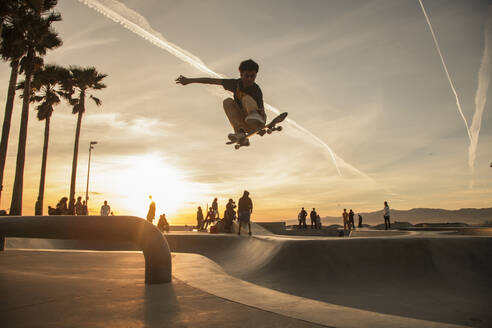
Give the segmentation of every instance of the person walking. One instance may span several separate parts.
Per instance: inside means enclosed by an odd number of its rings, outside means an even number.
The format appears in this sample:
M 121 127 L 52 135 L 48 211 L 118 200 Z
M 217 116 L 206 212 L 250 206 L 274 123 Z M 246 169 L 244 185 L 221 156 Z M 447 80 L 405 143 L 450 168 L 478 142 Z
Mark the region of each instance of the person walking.
M 362 228 L 362 221 L 363 219 L 360 213 L 358 215 L 359 220 L 358 227 L 361 228 Z
M 315 209 L 314 207 L 310 213 L 311 225 L 311 229 L 316 228 L 317 228 L 316 222 L 316 218 L 317 214 L 315 210 Z
M 101 206 L 100 213 L 101 216 L 109 216 L 109 215 L 111 211 L 110 206 L 109 206 L 107 201 L 105 200 L 103 205 Z
M 321 224 L 321 219 L 319 214 L 317 214 L 316 219 L 316 228 L 321 230 L 322 229 Z
M 349 223 L 348 218 L 348 214 L 346 210 L 347 209 L 344 209 L 342 214 L 343 220 L 344 231 L 345 235 L 347 232 L 347 228 Z
M 151 203 L 150 203 L 147 215 L 147 221 L 153 224 L 153 220 L 155 219 L 156 205 L 152 198 L 151 194 L 149 197 L 149 198 L 151 201 Z
M 239 199 L 238 204 L 238 216 L 239 226 L 238 235 L 240 235 L 241 231 L 241 225 L 247 223 L 249 228 L 249 234 L 251 237 L 251 222 L 250 222 L 253 209 L 253 204 L 251 198 L 249 197 L 249 193 L 246 189 L 243 193 L 243 196 Z
M 385 230 L 391 229 L 390 216 L 390 209 L 388 204 L 387 201 L 384 201 L 384 205 L 383 214 L 385 226 Z
M 354 215 L 355 213 L 351 210 L 353 209 L 350 209 L 349 214 L 349 230 L 353 229 L 355 231 Z

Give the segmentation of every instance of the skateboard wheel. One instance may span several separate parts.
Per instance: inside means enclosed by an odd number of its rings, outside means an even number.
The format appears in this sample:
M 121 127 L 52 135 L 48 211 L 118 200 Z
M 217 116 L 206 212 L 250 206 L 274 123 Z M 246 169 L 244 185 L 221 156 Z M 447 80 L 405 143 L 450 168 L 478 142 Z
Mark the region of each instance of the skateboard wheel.
M 237 150 L 242 146 L 237 144 L 233 147 Z
M 283 127 L 282 129 L 282 126 L 278 126 L 277 129 L 277 131 L 282 131 Z
M 273 132 L 271 129 L 267 129 L 267 133 L 270 134 Z

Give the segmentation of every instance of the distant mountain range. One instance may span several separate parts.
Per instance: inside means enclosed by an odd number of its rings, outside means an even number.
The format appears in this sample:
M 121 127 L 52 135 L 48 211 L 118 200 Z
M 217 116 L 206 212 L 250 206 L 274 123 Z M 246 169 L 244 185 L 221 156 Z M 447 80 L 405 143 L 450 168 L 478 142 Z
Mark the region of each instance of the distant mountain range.
M 424 223 L 451 223 L 460 222 L 470 224 L 481 224 L 487 221 L 492 221 L 492 208 L 467 208 L 456 210 L 452 210 L 425 208 L 415 208 L 408 210 L 401 210 L 391 209 L 390 216 L 392 222 L 396 221 L 401 222 L 409 222 L 413 224 Z M 384 223 L 383 216 L 383 210 L 365 213 L 360 213 L 363 218 L 363 223 L 365 224 L 374 225 Z M 324 225 L 339 224 L 343 223 L 342 222 L 341 214 L 339 217 L 325 217 L 321 219 Z M 358 222 L 357 211 L 355 217 L 356 225 Z M 288 224 L 292 224 L 290 219 Z

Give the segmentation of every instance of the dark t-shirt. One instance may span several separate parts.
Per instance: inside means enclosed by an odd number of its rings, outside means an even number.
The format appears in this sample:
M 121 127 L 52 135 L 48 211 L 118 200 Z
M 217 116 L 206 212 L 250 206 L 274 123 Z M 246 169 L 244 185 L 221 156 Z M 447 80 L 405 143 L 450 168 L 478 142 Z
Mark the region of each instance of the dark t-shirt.
M 238 205 L 238 212 L 249 211 L 251 211 L 253 207 L 252 201 L 248 196 L 244 196 L 239 200 Z
M 262 92 L 259 86 L 255 82 L 251 87 L 243 88 L 241 79 L 222 79 L 221 83 L 224 89 L 234 93 L 234 99 L 238 105 L 242 108 L 241 100 L 244 95 L 248 95 L 252 97 L 256 102 L 260 111 L 264 113 L 264 108 L 263 97 Z

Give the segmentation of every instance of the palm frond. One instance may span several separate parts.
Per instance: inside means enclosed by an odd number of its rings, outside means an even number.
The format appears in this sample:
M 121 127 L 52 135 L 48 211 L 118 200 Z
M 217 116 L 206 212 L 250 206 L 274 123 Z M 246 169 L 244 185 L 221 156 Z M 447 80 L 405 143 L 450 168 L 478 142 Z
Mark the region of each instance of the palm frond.
M 25 86 L 25 82 L 24 80 L 19 82 L 18 81 L 16 88 L 16 90 L 23 90 Z
M 35 95 L 31 97 L 31 102 L 40 102 L 45 98 L 42 96 Z
M 80 112 L 81 110 L 82 112 L 82 108 L 83 108 L 80 103 L 77 102 L 73 107 L 72 110 L 72 114 L 76 114 Z
M 106 85 L 103 83 L 96 83 L 91 87 L 96 90 L 100 90 L 106 88 Z
M 102 102 L 99 98 L 95 97 L 92 95 L 90 95 L 90 99 L 92 99 L 98 107 L 99 106 L 103 103 Z
M 70 105 L 74 106 L 78 104 L 79 103 L 79 99 L 77 98 L 69 98 L 68 100 Z
M 37 110 L 37 116 L 38 120 L 43 120 L 51 116 L 54 110 L 52 105 L 46 102 L 44 102 L 34 108 Z

